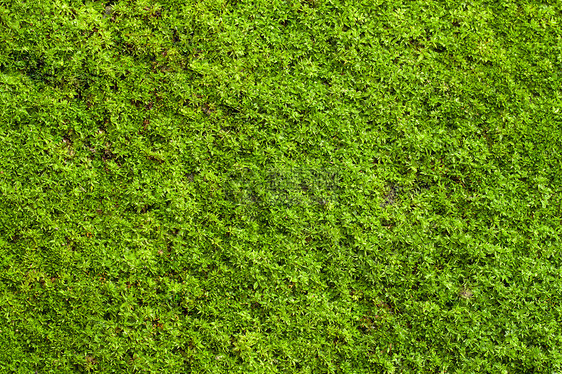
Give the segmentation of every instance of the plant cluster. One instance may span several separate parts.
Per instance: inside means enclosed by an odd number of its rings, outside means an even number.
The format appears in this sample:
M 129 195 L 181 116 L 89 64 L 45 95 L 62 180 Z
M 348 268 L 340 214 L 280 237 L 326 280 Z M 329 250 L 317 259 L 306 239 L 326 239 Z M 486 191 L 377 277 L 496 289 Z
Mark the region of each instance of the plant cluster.
M 562 2 L 543 0 L 500 1 L 398 0 L 186 0 L 61 1 L 0 0 L 0 373 L 554 373 L 562 370 L 561 202 L 562 198 Z

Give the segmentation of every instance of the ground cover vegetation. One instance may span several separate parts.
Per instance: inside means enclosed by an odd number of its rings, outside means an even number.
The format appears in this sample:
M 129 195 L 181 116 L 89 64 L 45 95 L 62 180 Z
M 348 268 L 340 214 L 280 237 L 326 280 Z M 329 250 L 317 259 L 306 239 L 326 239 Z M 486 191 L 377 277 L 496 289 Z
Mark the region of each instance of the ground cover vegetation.
M 0 373 L 554 373 L 562 371 L 562 291 L 560 246 L 562 157 L 561 125 L 562 3 L 555 1 L 249 0 L 125 1 L 0 0 Z

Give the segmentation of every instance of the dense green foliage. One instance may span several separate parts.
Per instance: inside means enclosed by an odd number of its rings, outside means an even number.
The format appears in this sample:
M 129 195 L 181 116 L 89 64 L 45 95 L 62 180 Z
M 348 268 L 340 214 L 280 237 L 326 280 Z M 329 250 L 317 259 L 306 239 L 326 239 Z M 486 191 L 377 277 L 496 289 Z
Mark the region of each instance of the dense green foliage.
M 0 373 L 474 373 L 554 373 L 562 371 L 562 263 L 560 247 L 562 180 L 562 3 L 555 1 L 392 1 L 374 0 L 170 1 L 124 0 L 109 3 L 53 0 L 0 0 Z

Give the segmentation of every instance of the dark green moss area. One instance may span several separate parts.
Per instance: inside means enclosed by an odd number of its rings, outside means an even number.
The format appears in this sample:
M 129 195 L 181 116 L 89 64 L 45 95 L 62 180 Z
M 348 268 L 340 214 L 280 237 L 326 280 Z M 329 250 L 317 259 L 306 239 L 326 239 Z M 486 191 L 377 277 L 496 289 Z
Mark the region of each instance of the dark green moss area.
M 340 0 L 234 1 L 19 1 L 0 1 L 0 373 L 556 373 L 562 370 L 561 204 L 562 200 L 562 3 L 554 1 L 344 1 Z

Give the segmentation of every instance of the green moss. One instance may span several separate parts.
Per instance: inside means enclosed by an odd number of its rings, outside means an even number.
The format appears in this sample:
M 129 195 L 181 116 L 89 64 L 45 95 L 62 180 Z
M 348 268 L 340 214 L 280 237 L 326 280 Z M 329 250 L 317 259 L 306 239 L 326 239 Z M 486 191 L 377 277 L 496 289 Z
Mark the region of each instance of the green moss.
M 0 340 L 0 372 L 36 373 L 304 373 L 443 372 L 552 373 L 562 369 L 560 250 L 562 143 L 560 83 L 562 7 L 555 2 L 350 1 L 161 1 L 110 2 L 0 1 Z

